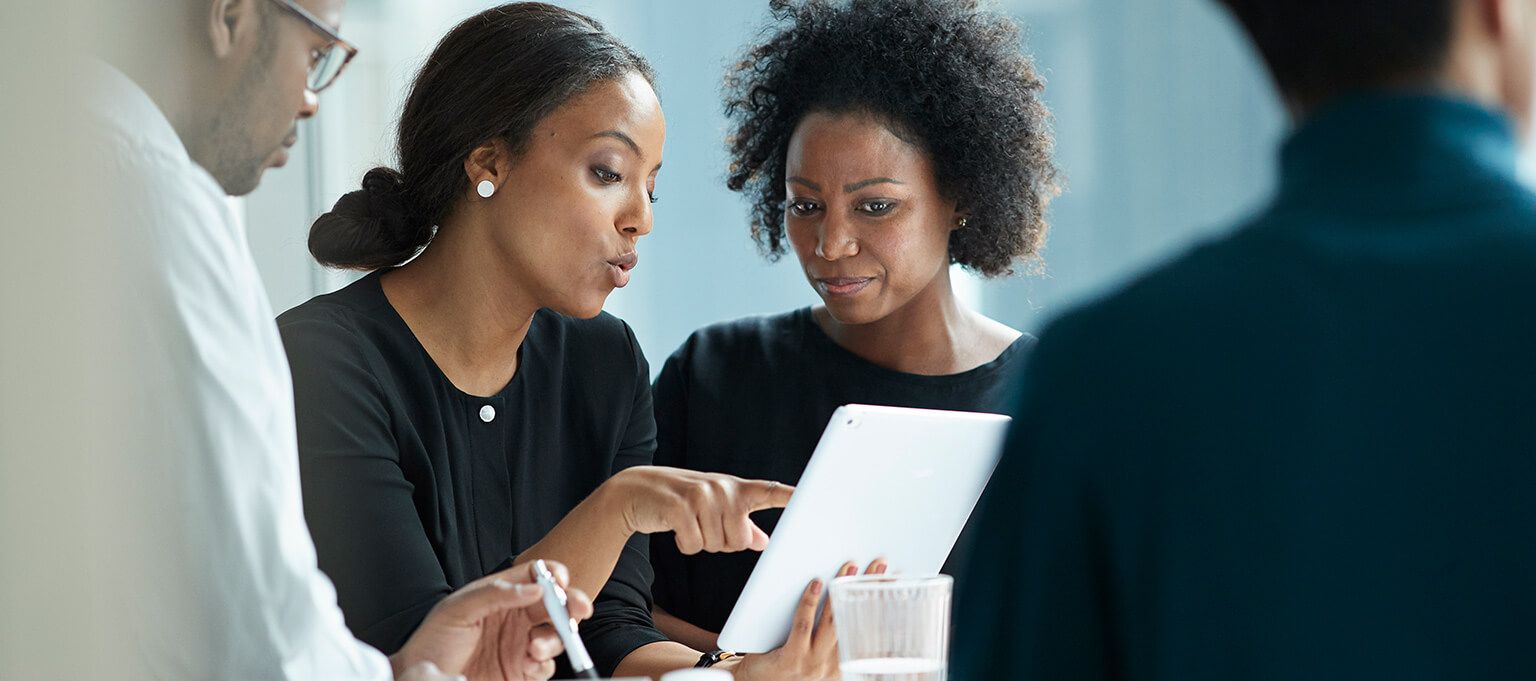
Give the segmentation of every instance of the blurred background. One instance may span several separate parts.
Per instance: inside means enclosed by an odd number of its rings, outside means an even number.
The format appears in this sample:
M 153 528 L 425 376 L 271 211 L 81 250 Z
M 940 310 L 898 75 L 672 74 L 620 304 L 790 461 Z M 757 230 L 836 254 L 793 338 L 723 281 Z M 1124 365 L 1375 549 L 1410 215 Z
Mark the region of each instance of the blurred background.
M 1256 59 L 1231 22 L 1211 0 L 993 0 L 989 7 L 1013 16 L 1025 30 L 1025 46 L 1047 80 L 1046 99 L 1055 116 L 1058 161 L 1066 178 L 1066 191 L 1053 206 L 1044 273 L 985 281 L 966 274 L 956 278 L 966 299 L 984 313 L 1026 331 L 1035 331 L 1061 310 L 1214 233 L 1263 205 L 1275 181 L 1273 151 L 1285 128 L 1283 111 Z M 773 265 L 760 257 L 748 237 L 745 202 L 723 186 L 726 126 L 719 90 L 726 67 L 759 35 L 768 19 L 767 0 L 580 0 L 557 3 L 593 16 L 653 62 L 668 126 L 665 167 L 658 180 L 654 232 L 641 242 L 642 262 L 631 285 L 611 296 L 607 309 L 633 326 L 654 369 L 697 327 L 735 317 L 784 311 L 817 302 L 791 255 Z M 305 244 L 309 224 L 342 194 L 356 188 L 368 167 L 393 163 L 393 127 L 410 80 L 440 36 L 460 20 L 497 3 L 484 0 L 348 0 L 342 34 L 362 49 L 357 59 L 321 101 L 320 116 L 302 124 L 300 143 L 288 167 L 268 174 L 257 192 L 237 201 L 276 313 L 349 282 L 356 274 L 323 270 L 308 257 Z

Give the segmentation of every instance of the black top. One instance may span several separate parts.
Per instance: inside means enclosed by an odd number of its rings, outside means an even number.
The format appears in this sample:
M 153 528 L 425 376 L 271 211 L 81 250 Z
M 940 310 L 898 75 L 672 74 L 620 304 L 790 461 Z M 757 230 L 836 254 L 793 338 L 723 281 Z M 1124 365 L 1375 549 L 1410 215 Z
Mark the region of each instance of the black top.
M 334 582 L 346 622 L 357 637 L 387 653 L 396 652 L 435 604 L 459 586 L 510 565 L 514 556 L 539 540 L 609 476 L 623 468 L 650 463 L 656 445 L 647 364 L 627 324 L 607 314 L 583 321 L 540 310 L 535 316 L 519 353 L 519 368 L 511 381 L 494 397 L 474 397 L 459 390 L 445 377 L 383 294 L 376 272 L 337 292 L 315 298 L 281 315 L 278 322 L 293 370 L 304 508 L 322 568 Z M 665 638 L 653 628 L 649 613 L 651 572 L 644 535 L 631 538 L 581 632 L 599 669 L 606 675 L 633 649 Z
M 940 376 L 908 374 L 876 366 L 833 342 L 814 320 L 810 307 L 779 315 L 744 319 L 708 327 L 694 333 L 667 361 L 654 386 L 658 432 L 657 464 L 796 484 L 835 409 L 850 403 L 981 412 L 1003 412 L 1035 338 L 1024 334 L 994 360 L 964 373 Z M 679 618 L 712 632 L 721 631 L 759 557 L 756 553 L 681 555 L 670 532 L 652 536 L 651 555 L 656 574 L 654 593 L 658 605 Z M 770 534 L 782 512 L 775 510 L 756 514 L 753 519 Z M 848 557 L 828 555 L 829 569 Z
M 1536 678 L 1536 421 L 1531 412 L 1536 369 L 1536 197 L 1518 182 L 1510 122 L 1469 102 L 1383 94 L 1337 102 L 1300 127 L 1283 149 L 1280 197 L 1254 221 L 1049 326 L 1033 356 L 1005 455 L 978 510 L 976 552 L 957 591 L 952 679 L 1479 679 Z

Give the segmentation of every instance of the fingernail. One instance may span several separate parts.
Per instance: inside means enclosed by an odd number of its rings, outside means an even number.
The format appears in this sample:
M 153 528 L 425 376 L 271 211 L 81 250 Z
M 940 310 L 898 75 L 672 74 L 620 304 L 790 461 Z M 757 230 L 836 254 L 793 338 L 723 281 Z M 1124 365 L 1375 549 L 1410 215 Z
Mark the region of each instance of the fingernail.
M 532 595 L 540 590 L 539 585 L 529 584 L 517 584 L 515 587 L 515 591 L 518 596 L 525 596 Z
M 811 594 L 820 594 L 823 586 L 821 579 L 814 579 L 811 584 Z
M 510 582 L 501 578 L 497 578 L 493 580 L 493 586 L 502 590 L 512 590 L 515 586 Z

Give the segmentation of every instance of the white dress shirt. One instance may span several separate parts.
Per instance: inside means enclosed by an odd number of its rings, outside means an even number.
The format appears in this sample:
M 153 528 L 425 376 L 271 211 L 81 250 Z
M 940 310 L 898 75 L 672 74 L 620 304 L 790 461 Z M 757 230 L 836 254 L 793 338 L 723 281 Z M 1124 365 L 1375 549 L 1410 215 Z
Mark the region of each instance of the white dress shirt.
M 127 557 L 110 593 L 129 621 L 123 624 L 136 653 L 117 670 L 124 678 L 324 681 L 391 678 L 387 658 L 354 638 L 344 624 L 332 584 L 317 568 L 315 551 L 302 514 L 292 393 L 288 364 L 244 233 L 215 179 L 190 158 L 176 131 L 148 95 L 126 76 L 104 63 L 95 63 L 92 78 L 97 105 L 90 107 L 87 133 L 108 162 L 98 195 L 107 201 L 116 235 L 108 243 L 123 251 L 116 259 L 121 295 L 120 365 L 130 387 L 108 400 L 130 415 L 120 434 L 121 454 L 132 467 L 130 502 L 120 512 L 109 553 Z

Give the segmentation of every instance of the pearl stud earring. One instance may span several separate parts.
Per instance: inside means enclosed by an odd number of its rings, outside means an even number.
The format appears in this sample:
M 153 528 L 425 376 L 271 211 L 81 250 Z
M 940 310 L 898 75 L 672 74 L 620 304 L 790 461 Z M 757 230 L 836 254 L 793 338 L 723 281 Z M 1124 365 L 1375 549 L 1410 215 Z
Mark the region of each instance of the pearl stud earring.
M 483 198 L 490 198 L 495 192 L 495 184 L 489 180 L 482 180 L 477 185 L 477 193 Z

